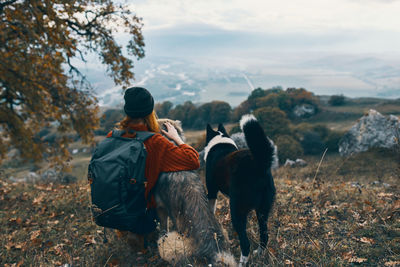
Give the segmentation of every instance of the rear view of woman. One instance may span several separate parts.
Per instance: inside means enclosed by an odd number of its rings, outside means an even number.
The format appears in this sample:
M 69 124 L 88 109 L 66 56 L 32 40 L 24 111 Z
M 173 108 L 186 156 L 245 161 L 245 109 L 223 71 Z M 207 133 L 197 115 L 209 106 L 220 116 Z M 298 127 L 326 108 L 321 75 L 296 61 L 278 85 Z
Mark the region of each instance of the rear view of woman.
M 148 208 L 155 208 L 155 203 L 154 198 L 149 194 L 155 185 L 161 172 L 170 172 L 188 170 L 194 170 L 199 168 L 199 156 L 197 151 L 189 145 L 185 144 L 178 134 L 175 128 L 169 123 L 165 124 L 166 130 L 160 131 L 156 114 L 154 110 L 154 100 L 149 91 L 141 87 L 133 87 L 126 90 L 124 97 L 125 102 L 124 109 L 126 116 L 119 124 L 119 129 L 127 131 L 122 137 L 134 137 L 130 131 L 147 131 L 155 133 L 152 137 L 148 138 L 144 143 L 147 153 L 145 173 L 147 180 L 147 184 L 145 192 L 145 196 L 148 201 Z M 170 139 L 174 141 L 176 145 L 160 134 L 162 133 Z M 106 137 L 111 137 L 111 131 Z

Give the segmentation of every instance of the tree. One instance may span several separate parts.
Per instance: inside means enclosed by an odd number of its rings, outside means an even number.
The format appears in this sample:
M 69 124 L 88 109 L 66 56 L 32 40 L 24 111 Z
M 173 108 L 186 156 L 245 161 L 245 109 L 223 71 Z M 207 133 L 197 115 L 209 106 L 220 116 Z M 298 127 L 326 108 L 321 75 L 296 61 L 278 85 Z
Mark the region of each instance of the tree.
M 97 102 L 89 83 L 74 64 L 74 60 L 86 61 L 88 53 L 96 54 L 107 67 L 108 73 L 117 85 L 128 85 L 130 80 L 134 78 L 133 70 L 133 61 L 123 54 L 123 49 L 114 38 L 115 32 L 123 30 L 131 36 L 126 48 L 129 55 L 139 59 L 144 57 L 144 43 L 141 31 L 142 26 L 141 19 L 131 12 L 128 7 L 116 4 L 111 0 L 71 0 L 67 1 L 57 0 L 3 0 L 0 4 L 0 147 L 0 159 L 4 158 L 9 147 L 13 147 L 20 151 L 22 157 L 28 159 L 41 160 L 45 154 L 53 155 L 59 162 L 69 156 L 67 148 L 69 141 L 67 132 L 76 131 L 85 143 L 91 142 L 93 138 L 93 129 L 98 126 Z M 44 127 L 50 124 L 57 127 L 60 138 L 54 145 L 47 144 L 36 134 Z
M 260 123 L 263 128 L 265 132 L 270 138 L 274 138 L 280 135 L 287 135 L 291 134 L 290 124 L 290 120 L 289 120 L 284 112 L 278 108 L 274 107 L 275 108 L 266 107 L 258 109 L 254 112 L 254 115 Z
M 298 141 L 294 139 L 291 135 L 281 135 L 276 138 L 275 144 L 277 145 L 278 149 L 278 157 L 281 164 L 286 163 L 284 162 L 288 159 L 295 160 L 303 155 L 303 151 L 302 147 Z
M 155 105 L 155 109 L 159 118 L 167 118 L 169 113 L 173 106 L 173 103 L 169 101 L 165 101 L 161 103 L 158 103 Z
M 333 95 L 329 98 L 328 103 L 329 105 L 334 106 L 340 106 L 345 104 L 345 99 L 344 95 Z

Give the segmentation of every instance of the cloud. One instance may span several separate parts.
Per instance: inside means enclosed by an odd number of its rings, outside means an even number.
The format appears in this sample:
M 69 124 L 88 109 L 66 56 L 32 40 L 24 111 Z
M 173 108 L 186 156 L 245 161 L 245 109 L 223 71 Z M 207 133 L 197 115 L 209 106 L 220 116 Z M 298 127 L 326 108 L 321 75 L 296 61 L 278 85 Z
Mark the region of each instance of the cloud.
M 223 29 L 237 31 L 247 31 L 275 33 L 280 32 L 308 32 L 319 33 L 332 30 L 346 29 L 358 30 L 367 29 L 399 32 L 398 21 L 398 14 L 400 10 L 400 1 L 369 0 L 365 1 L 357 0 L 310 0 L 306 1 L 290 0 L 275 1 L 267 0 L 212 0 L 207 1 L 189 0 L 150 0 L 133 5 L 138 14 L 144 18 L 146 31 L 168 28 L 188 24 L 207 24 Z

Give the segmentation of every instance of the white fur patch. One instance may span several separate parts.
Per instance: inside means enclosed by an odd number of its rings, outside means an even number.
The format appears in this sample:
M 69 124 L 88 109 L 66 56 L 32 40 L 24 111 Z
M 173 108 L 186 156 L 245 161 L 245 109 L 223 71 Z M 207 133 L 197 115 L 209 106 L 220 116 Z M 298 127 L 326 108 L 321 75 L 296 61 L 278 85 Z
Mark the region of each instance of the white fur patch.
M 248 258 L 248 256 L 243 256 L 245 255 L 241 254 L 239 265 L 239 267 L 245 267 L 248 261 L 249 256 Z
M 225 252 L 221 252 L 216 255 L 216 260 L 214 260 L 218 263 L 220 263 L 224 266 L 235 267 L 237 266 L 237 264 L 235 260 L 233 255 L 229 253 Z
M 257 119 L 253 116 L 255 115 L 250 114 L 247 114 L 243 115 L 240 121 L 240 127 L 243 132 L 243 129 L 244 125 L 248 123 L 250 121 L 257 121 Z
M 205 148 L 204 151 L 205 151 L 204 156 L 204 161 L 206 161 L 208 154 L 212 147 L 213 147 L 218 144 L 231 144 L 235 146 L 237 150 L 237 146 L 235 143 L 232 139 L 227 137 L 223 137 L 222 134 L 220 135 L 218 135 L 212 138 Z
M 173 265 L 180 260 L 193 254 L 194 250 L 191 240 L 181 235 L 175 231 L 169 232 L 163 236 L 158 240 L 158 248 L 161 258 Z
M 209 199 L 209 206 L 214 215 L 215 215 L 216 209 L 216 199 Z

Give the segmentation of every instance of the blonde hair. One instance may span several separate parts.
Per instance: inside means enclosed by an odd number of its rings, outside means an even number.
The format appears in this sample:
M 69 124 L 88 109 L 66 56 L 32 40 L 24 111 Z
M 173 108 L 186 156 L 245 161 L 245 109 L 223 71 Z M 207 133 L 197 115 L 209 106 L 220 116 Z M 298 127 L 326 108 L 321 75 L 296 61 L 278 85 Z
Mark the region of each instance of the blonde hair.
M 143 118 L 132 118 L 128 116 L 125 117 L 122 121 L 117 124 L 117 128 L 123 130 L 128 130 L 130 125 L 143 123 L 147 126 L 148 130 L 149 131 L 158 133 L 160 130 L 159 125 L 157 121 L 158 119 L 155 111 L 153 109 L 152 113 L 151 113 Z

